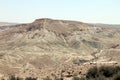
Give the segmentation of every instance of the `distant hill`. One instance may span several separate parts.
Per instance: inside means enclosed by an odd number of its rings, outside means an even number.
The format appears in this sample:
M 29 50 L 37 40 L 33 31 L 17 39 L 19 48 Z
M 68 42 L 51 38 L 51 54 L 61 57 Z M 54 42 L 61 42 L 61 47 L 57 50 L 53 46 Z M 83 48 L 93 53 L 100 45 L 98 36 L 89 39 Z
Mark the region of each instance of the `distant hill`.
M 13 26 L 19 24 L 17 23 L 12 23 L 4 22 L 0 22 L 0 32 L 2 29 L 2 31 L 7 29 Z
M 120 24 L 93 24 L 96 26 L 103 27 L 107 27 L 116 28 L 120 28 Z
M 0 22 L 0 26 L 5 26 L 16 25 L 18 23 L 12 23 L 4 22 Z
M 120 63 L 120 28 L 116 28 L 112 25 L 108 25 L 98 24 L 97 25 L 93 24 L 75 21 L 63 20 L 59 20 L 43 18 L 42 19 L 38 19 L 31 23 L 27 24 L 20 24 L 16 25 L 7 23 L 1 23 L 1 25 L 5 25 L 3 26 L 4 28 L 7 24 L 7 28 L 3 29 L 1 29 L 0 34 L 0 73 L 3 74 L 16 74 L 19 76 L 28 76 L 43 77 L 51 75 L 53 72 L 57 77 L 61 74 L 60 72 L 68 72 L 62 75 L 70 75 L 75 72 L 80 70 L 77 70 L 76 66 L 77 64 L 79 68 L 80 66 L 78 65 L 81 65 L 85 63 L 87 64 L 94 63 L 113 63 L 115 62 Z M 74 70 L 72 67 L 72 71 L 68 71 L 74 64 L 75 68 Z M 79 74 L 79 71 L 78 73 L 75 74 Z M 58 74 L 57 72 L 58 69 Z

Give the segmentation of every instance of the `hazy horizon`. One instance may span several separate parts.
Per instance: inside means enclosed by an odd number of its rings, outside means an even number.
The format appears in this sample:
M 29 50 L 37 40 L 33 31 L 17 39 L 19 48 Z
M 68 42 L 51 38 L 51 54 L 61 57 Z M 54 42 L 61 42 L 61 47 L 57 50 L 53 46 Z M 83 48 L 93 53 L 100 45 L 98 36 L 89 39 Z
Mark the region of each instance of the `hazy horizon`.
M 22 23 L 28 23 L 32 22 L 36 19 L 43 18 L 60 19 L 65 20 L 72 20 L 84 22 L 91 23 L 96 23 L 113 24 L 120 24 L 120 11 L 118 10 L 120 7 L 119 2 L 120 4 L 120 0 L 90 0 L 92 1 L 84 0 L 78 0 L 80 1 L 74 0 L 75 1 L 69 0 L 63 0 L 57 1 L 53 0 L 49 1 L 45 0 L 19 0 L 21 1 L 15 0 L 1 0 L 0 3 L 0 11 L 1 9 L 0 16 L 0 22 L 5 22 Z

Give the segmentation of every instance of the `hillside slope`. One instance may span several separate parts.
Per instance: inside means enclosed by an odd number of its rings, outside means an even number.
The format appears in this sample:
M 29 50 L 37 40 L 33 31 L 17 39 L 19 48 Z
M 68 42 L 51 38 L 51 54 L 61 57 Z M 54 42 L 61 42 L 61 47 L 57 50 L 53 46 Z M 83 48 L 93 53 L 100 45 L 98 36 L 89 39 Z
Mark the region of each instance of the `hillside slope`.
M 81 64 L 81 61 L 88 62 L 105 62 L 114 61 L 119 62 L 120 60 L 119 55 L 120 57 L 120 28 L 107 27 L 95 26 L 96 25 L 81 22 L 62 20 L 56 20 L 44 18 L 42 19 L 38 19 L 33 22 L 34 23 L 27 24 L 23 24 L 15 25 L 8 29 L 1 31 L 0 32 L 0 73 L 3 74 L 12 74 L 23 75 L 24 72 L 24 76 L 31 75 L 35 73 L 34 75 L 38 75 L 43 70 L 43 72 L 47 72 L 49 70 L 63 68 L 64 65 L 71 65 L 76 63 L 76 61 Z

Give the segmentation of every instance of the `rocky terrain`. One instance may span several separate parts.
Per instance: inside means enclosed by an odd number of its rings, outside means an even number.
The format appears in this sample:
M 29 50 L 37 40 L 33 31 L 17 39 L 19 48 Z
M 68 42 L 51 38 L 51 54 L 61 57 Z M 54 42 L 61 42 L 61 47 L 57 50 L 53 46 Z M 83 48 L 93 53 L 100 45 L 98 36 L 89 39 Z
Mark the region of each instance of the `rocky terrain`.
M 83 65 L 89 64 L 83 69 L 89 67 L 88 65 L 97 63 L 100 64 L 104 64 L 108 63 L 113 64 L 119 64 L 120 58 L 120 29 L 118 24 L 117 27 L 116 27 L 100 25 L 93 24 L 74 21 L 62 20 L 56 20 L 44 18 L 42 19 L 38 19 L 31 23 L 27 24 L 23 24 L 13 25 L 2 28 L 0 28 L 0 76 L 6 76 L 14 74 L 15 75 L 23 77 L 30 76 L 38 77 L 42 78 L 46 76 L 53 75 L 61 75 L 61 71 L 65 72 L 64 73 L 63 76 L 70 76 L 71 73 L 77 74 L 81 74 L 81 72 L 79 72 L 77 68 L 78 68 L 82 69 Z M 84 75 L 84 74 L 86 70 L 83 70 L 82 74 Z M 67 72 L 69 71 L 74 71 L 72 72 Z
M 5 26 L 16 25 L 18 23 L 12 23 L 4 22 L 0 22 L 0 26 Z
M 4 22 L 0 22 L 0 31 L 7 29 L 8 29 L 14 25 L 17 25 L 19 23 L 12 23 Z

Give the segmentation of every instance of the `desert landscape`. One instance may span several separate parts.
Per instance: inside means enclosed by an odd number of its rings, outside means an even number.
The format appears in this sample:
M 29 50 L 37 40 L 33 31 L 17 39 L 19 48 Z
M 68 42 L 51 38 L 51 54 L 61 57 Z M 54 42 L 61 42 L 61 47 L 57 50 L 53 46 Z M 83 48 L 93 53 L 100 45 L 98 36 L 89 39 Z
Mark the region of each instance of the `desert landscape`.
M 75 75 L 80 76 L 85 76 L 87 70 L 94 66 L 110 65 L 111 66 L 119 66 L 120 56 L 120 25 L 100 24 L 87 23 L 83 22 L 68 20 L 59 20 L 47 18 L 42 18 L 40 19 L 36 19 L 34 22 L 25 24 L 11 24 L 7 25 L 1 24 L 0 29 L 0 78 L 8 79 L 9 75 L 14 75 L 21 78 L 32 77 L 40 79 L 42 79 L 48 76 L 52 79 L 56 77 L 60 78 L 60 77 L 64 78 L 64 80 L 70 79 L 71 77 Z

